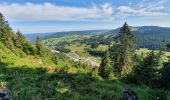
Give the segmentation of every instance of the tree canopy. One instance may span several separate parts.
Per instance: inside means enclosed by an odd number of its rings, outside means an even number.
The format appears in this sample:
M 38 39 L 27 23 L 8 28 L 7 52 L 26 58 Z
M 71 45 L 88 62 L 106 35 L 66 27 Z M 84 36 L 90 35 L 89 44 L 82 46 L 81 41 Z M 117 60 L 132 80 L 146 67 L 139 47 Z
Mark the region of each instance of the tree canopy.
M 118 35 L 116 39 L 117 43 L 110 48 L 111 55 L 112 65 L 115 72 L 117 76 L 122 77 L 120 76 L 124 76 L 131 72 L 132 66 L 132 58 L 134 46 L 134 37 L 129 28 L 127 23 L 125 23 L 122 27 L 120 31 L 119 37 Z

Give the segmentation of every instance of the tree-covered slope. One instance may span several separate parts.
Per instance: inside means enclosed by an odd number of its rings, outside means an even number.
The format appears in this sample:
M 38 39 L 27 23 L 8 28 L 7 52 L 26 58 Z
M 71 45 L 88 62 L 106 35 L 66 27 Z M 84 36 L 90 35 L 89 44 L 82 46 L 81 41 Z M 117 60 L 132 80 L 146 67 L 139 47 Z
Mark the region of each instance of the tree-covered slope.
M 164 49 L 164 46 L 169 43 L 170 43 L 170 28 L 154 26 L 149 26 L 133 27 L 129 26 L 129 27 L 134 35 L 136 43 L 137 48 L 142 48 L 155 49 L 159 50 L 160 49 Z M 113 41 L 114 38 L 115 40 L 118 35 L 119 37 L 120 28 L 115 29 L 110 31 L 106 31 L 105 34 L 95 35 L 91 36 L 91 38 L 86 39 L 82 40 L 82 43 L 85 43 L 93 45 L 105 44 L 108 45 L 108 44 L 111 45 Z
M 86 30 L 84 31 L 74 31 L 62 32 L 58 32 L 54 33 L 44 36 L 41 37 L 44 39 L 55 38 L 67 36 L 76 35 L 88 35 L 101 34 L 106 32 L 109 30 Z
M 169 43 L 170 41 L 170 28 L 163 27 L 153 26 L 144 26 L 140 27 L 130 27 L 131 30 L 136 38 L 137 46 L 137 47 L 142 48 L 157 49 L 158 49 L 162 48 L 162 44 Z M 118 27 L 118 29 L 111 31 L 110 36 L 113 33 L 118 33 L 120 29 Z

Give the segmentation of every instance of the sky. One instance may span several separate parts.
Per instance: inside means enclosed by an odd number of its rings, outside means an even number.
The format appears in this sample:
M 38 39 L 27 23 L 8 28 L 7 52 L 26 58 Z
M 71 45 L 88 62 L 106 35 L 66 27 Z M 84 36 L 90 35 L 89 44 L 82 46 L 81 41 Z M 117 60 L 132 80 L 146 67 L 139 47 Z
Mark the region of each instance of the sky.
M 170 27 L 170 0 L 0 0 L 0 12 L 4 14 L 5 17 L 8 21 L 10 25 L 13 29 L 15 31 L 19 29 L 23 34 L 32 33 L 40 33 L 51 32 L 68 31 L 85 30 L 108 29 L 113 29 L 122 26 L 125 21 L 131 26 L 155 26 Z

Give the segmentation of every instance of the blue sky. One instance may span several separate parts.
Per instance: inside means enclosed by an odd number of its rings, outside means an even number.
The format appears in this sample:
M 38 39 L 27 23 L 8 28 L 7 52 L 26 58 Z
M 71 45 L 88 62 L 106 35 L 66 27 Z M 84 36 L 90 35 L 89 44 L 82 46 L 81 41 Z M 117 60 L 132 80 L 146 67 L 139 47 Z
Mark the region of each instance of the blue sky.
M 20 29 L 24 33 L 33 33 L 67 31 L 82 30 L 105 29 L 113 29 L 121 26 L 126 21 L 129 25 L 134 26 L 143 26 L 148 25 L 146 26 L 152 25 L 157 26 L 170 27 L 170 0 L 0 0 L 0 12 L 2 12 L 14 30 Z

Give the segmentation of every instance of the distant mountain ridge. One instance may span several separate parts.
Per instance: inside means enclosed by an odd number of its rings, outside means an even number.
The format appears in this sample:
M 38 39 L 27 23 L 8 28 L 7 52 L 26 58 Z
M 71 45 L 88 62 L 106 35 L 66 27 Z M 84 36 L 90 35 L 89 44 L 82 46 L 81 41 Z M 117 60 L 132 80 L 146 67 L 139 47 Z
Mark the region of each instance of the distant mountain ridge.
M 137 31 L 141 32 L 146 31 L 150 31 L 154 30 L 161 31 L 170 32 L 170 27 L 166 27 L 154 26 L 135 26 L 137 27 L 133 26 L 129 26 L 129 27 L 131 30 L 132 31 Z M 109 32 L 120 32 L 121 27 L 114 29 Z
M 161 47 L 167 43 L 170 43 L 170 28 L 166 27 L 152 26 L 146 26 L 134 27 L 130 26 L 129 28 L 130 28 L 134 35 L 136 39 L 137 45 L 140 48 L 158 49 L 163 48 Z M 119 36 L 120 28 L 116 28 L 118 29 L 111 30 L 109 33 L 111 37 L 112 36 L 115 37 L 115 32 L 117 36 L 118 34 Z
M 42 33 L 28 34 L 24 34 L 27 40 L 32 41 L 30 42 L 34 42 L 34 41 L 36 38 L 38 36 L 43 39 L 55 38 L 67 36 L 65 35 L 69 36 L 67 35 L 91 35 L 89 34 L 93 35 L 91 34 L 97 34 L 95 33 L 100 34 L 110 31 L 111 30 L 83 30 L 81 31 L 70 31 L 60 32 L 56 32 Z
M 53 33 L 32 33 L 30 34 L 24 34 L 24 35 L 28 41 L 32 42 L 33 44 L 35 41 L 36 37 L 39 37 L 37 36 L 42 37 L 43 37 L 47 35 L 51 34 Z
M 158 49 L 160 49 L 162 45 L 163 44 L 170 43 L 170 28 L 166 27 L 152 26 L 143 26 L 135 27 L 129 26 L 129 27 L 133 33 L 136 39 L 137 47 L 140 48 Z M 118 29 L 108 30 L 93 30 L 77 31 L 60 32 L 47 33 L 35 34 L 25 34 L 26 37 L 29 41 L 33 42 L 37 36 L 41 37 L 42 39 L 55 38 L 62 37 L 70 35 L 96 35 L 109 35 L 109 38 L 115 38 L 118 34 L 119 36 L 120 28 L 116 28 Z
M 70 31 L 62 32 L 58 32 L 48 35 L 42 37 L 43 39 L 54 38 L 62 37 L 66 35 L 68 36 L 69 35 L 92 35 L 98 33 L 96 34 L 101 34 L 106 32 L 110 30 L 83 30 L 81 31 Z

